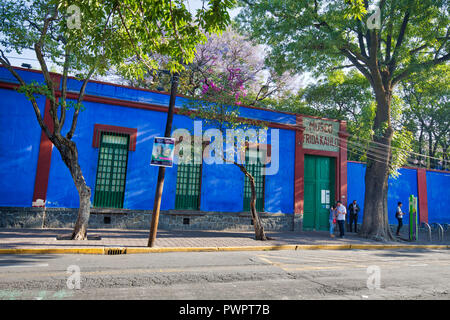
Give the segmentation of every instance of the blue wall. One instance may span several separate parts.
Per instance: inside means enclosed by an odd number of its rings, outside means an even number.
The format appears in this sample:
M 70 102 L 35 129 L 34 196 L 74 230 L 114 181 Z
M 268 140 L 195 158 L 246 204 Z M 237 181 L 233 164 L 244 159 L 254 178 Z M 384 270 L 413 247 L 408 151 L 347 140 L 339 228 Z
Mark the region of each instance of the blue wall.
M 166 118 L 166 113 L 84 101 L 85 110 L 80 113 L 77 127 L 73 139 L 77 145 L 79 153 L 79 161 L 85 180 L 92 190 L 92 202 L 94 193 L 98 153 L 98 148 L 92 148 L 92 142 L 95 124 L 113 125 L 137 129 L 137 138 L 136 151 L 129 152 L 124 208 L 131 209 L 152 209 L 158 168 L 149 165 L 153 137 L 163 135 Z M 34 115 L 30 102 L 20 94 L 10 90 L 3 89 L 0 93 L 2 97 L 1 120 L 4 129 L 0 138 L 0 148 L 3 162 L 0 166 L 0 172 L 4 178 L 0 184 L 0 206 L 30 206 L 32 200 L 41 132 Z M 202 173 L 201 210 L 212 211 L 239 212 L 243 207 L 243 198 L 244 176 L 236 166 L 227 165 L 204 165 Z M 279 130 L 280 151 L 279 170 L 276 175 L 266 176 L 265 193 L 265 211 L 270 212 L 293 213 L 294 155 L 295 133 L 289 130 Z M 47 206 L 52 207 L 78 207 L 79 203 L 78 194 L 68 170 L 62 160 L 58 150 L 53 148 L 47 193 Z M 167 106 L 169 97 L 167 94 L 157 93 L 99 83 L 89 83 L 86 94 Z M 251 116 L 256 119 L 271 121 L 287 124 L 295 124 L 295 115 L 244 107 L 240 108 L 242 116 Z M 166 170 L 165 182 L 161 210 L 174 209 L 175 203 L 176 179 L 177 165 Z M 172 129 L 185 128 L 193 132 L 193 121 L 186 116 L 175 115 Z M 19 70 L 27 82 L 34 81 L 42 82 L 42 74 Z M 16 82 L 6 69 L 0 67 L 0 82 Z M 68 111 L 62 133 L 69 131 L 73 111 Z M 69 91 L 79 90 L 80 82 L 69 80 Z M 181 107 L 189 100 L 179 96 L 176 101 L 177 107 Z M 45 99 L 41 98 L 39 102 L 43 110 Z M 12 190 L 10 185 L 11 181 L 18 182 Z M 16 106 L 27 106 L 22 110 Z
M 89 102 L 85 102 L 85 111 L 80 113 L 78 124 L 73 140 L 77 143 L 80 157 L 79 161 L 86 181 L 94 194 L 98 149 L 92 147 L 94 128 L 95 123 L 127 127 L 138 129 L 136 151 L 129 152 L 126 189 L 124 207 L 128 209 L 152 209 L 158 168 L 149 165 L 153 141 L 153 137 L 163 135 L 166 118 L 166 113 Z M 208 211 L 238 212 L 243 210 L 243 201 L 244 175 L 236 166 L 228 164 L 222 165 L 204 165 L 202 172 L 201 210 Z M 265 208 L 267 212 L 274 212 L 293 213 L 294 156 L 295 132 L 288 130 L 279 130 L 280 149 L 284 151 L 280 161 L 280 169 L 276 175 L 266 177 L 266 184 L 265 195 L 266 203 Z M 56 149 L 52 156 L 52 160 L 47 197 L 48 206 L 59 207 L 77 207 L 79 202 L 78 195 L 68 170 L 62 161 L 59 153 Z M 167 168 L 161 210 L 174 209 L 175 203 L 176 179 L 177 165 L 172 168 Z M 193 133 L 193 121 L 188 117 L 180 115 L 174 115 L 173 129 L 184 128 Z M 61 132 L 66 132 L 69 128 L 69 120 Z M 149 96 L 153 95 L 158 97 L 162 94 L 146 92 Z M 265 115 L 272 115 L 277 118 L 277 113 L 269 112 Z M 71 119 L 72 112 L 68 112 L 67 119 Z M 127 96 L 122 92 L 122 96 Z
M 103 83 L 91 82 L 86 86 L 86 95 L 93 95 L 131 101 L 151 104 L 164 106 L 168 106 L 170 96 L 165 93 L 152 92 L 148 91 L 112 85 Z M 278 123 L 296 125 L 296 117 L 294 114 L 290 114 L 267 110 L 263 110 L 241 106 L 239 110 L 241 116 L 259 120 L 278 122 Z M 82 83 L 73 79 L 68 79 L 68 90 L 70 91 L 79 92 Z M 178 96 L 175 102 L 176 107 L 181 108 L 188 105 L 190 99 Z
M 34 110 L 30 101 L 22 95 L 12 90 L 0 89 L 0 128 L 0 175 L 0 205 L 5 206 L 31 206 L 32 202 L 39 151 L 41 132 Z M 40 97 L 36 99 L 42 113 L 44 113 L 45 103 L 45 98 Z
M 152 208 L 157 176 L 157 167 L 149 165 L 152 146 L 152 137 L 159 136 L 163 133 L 166 114 L 159 112 L 151 112 L 139 109 L 121 107 L 89 102 L 85 102 L 85 111 L 80 112 L 78 123 L 73 140 L 77 145 L 80 157 L 79 162 L 86 182 L 92 189 L 92 202 L 94 193 L 98 154 L 98 148 L 93 148 L 92 143 L 95 124 L 102 124 L 126 127 L 137 128 L 136 151 L 129 152 L 124 207 L 130 209 L 147 209 Z M 79 202 L 78 195 L 68 170 L 62 161 L 59 153 L 56 149 L 52 154 L 52 160 L 47 197 L 49 206 L 62 207 L 77 207 Z M 165 195 L 172 191 L 171 175 L 169 171 L 165 178 Z M 166 210 L 168 202 L 163 199 L 161 209 Z M 68 128 L 71 121 L 68 121 L 63 129 L 64 133 Z M 71 114 L 66 115 L 70 119 Z M 177 123 L 178 119 L 173 122 Z
M 399 170 L 400 176 L 396 178 L 389 177 L 388 184 L 388 219 L 390 224 L 396 224 L 395 211 L 399 201 L 403 203 L 402 212 L 408 213 L 408 204 L 410 195 L 417 197 L 417 170 L 402 168 Z M 353 200 L 357 200 L 361 210 L 357 220 L 362 224 L 364 206 L 365 174 L 366 168 L 365 164 L 348 162 L 347 166 L 348 200 L 349 205 Z M 404 217 L 404 221 L 408 221 L 409 217 L 408 214 Z
M 35 72 L 22 70 L 16 70 L 16 71 L 23 80 L 27 83 L 35 82 L 44 84 L 44 79 L 43 75 L 39 72 Z M 6 68 L 2 67 L 0 67 L 0 81 L 2 82 L 15 83 L 19 83 L 16 79 Z
M 129 152 L 124 209 L 152 209 L 158 168 L 149 165 L 153 141 L 153 137 L 163 135 L 166 118 L 166 113 L 89 102 L 85 102 L 85 111 L 80 113 L 78 124 L 73 140 L 77 143 L 80 157 L 79 161 L 86 181 L 94 194 L 98 149 L 91 147 L 95 123 L 127 127 L 138 129 L 136 151 Z M 201 210 L 208 211 L 239 212 L 243 207 L 244 174 L 235 166 L 228 164 L 222 165 L 204 165 L 202 171 Z M 276 175 L 266 176 L 265 199 L 265 211 L 271 212 L 293 213 L 294 157 L 295 133 L 289 130 L 280 130 L 279 141 L 283 155 L 280 159 L 280 170 Z M 48 206 L 61 207 L 77 207 L 79 202 L 77 193 L 68 170 L 62 161 L 58 151 L 52 153 L 52 160 L 47 197 Z M 90 83 L 86 90 L 87 94 L 168 106 L 168 94 L 157 93 L 99 83 Z M 174 209 L 175 203 L 176 179 L 177 165 L 172 168 L 167 168 L 161 210 Z M 242 107 L 241 114 L 255 118 L 289 124 L 295 124 L 295 116 L 293 115 Z M 193 133 L 193 121 L 186 116 L 174 115 L 173 129 L 184 128 Z M 70 79 L 68 87 L 73 91 L 79 90 L 80 82 Z M 181 107 L 187 102 L 187 98 L 177 97 L 176 106 Z M 63 132 L 67 131 L 70 121 L 63 127 Z M 66 119 L 71 119 L 70 111 Z
M 353 200 L 357 200 L 358 205 L 359 205 L 361 210 L 358 216 L 358 222 L 362 222 L 363 210 L 364 204 L 365 190 L 364 186 L 365 186 L 364 180 L 365 174 L 365 165 L 357 163 L 348 162 L 347 165 L 347 207 Z
M 137 129 L 136 150 L 129 153 L 124 207 L 128 209 L 152 209 L 158 168 L 149 165 L 153 141 L 153 137 L 163 135 L 167 113 L 84 101 L 85 111 L 80 113 L 78 124 L 73 140 L 77 143 L 80 158 L 79 162 L 87 183 L 94 193 L 98 154 L 98 148 L 92 147 L 94 124 L 102 124 L 133 128 Z M 41 133 L 30 102 L 22 95 L 12 90 L 0 89 L 0 124 L 2 128 L 0 135 L 0 206 L 30 206 L 32 201 Z M 228 164 L 220 165 L 205 165 L 202 171 L 201 210 L 210 211 L 239 212 L 243 207 L 244 176 L 236 166 Z M 265 212 L 293 214 L 294 208 L 294 186 L 295 130 L 279 130 L 280 153 L 279 158 L 279 172 L 265 177 Z M 48 207 L 78 207 L 78 194 L 68 170 L 62 161 L 58 149 L 53 149 L 47 196 Z M 450 222 L 450 211 L 446 208 L 450 200 L 450 173 L 427 171 L 428 213 L 430 222 Z M 167 106 L 170 95 L 99 83 L 89 83 L 86 94 Z M 404 168 L 397 179 L 390 178 L 388 201 L 390 223 L 396 223 L 394 212 L 398 201 L 402 201 L 407 212 L 408 197 L 412 194 L 417 196 L 417 170 Z M 348 201 L 356 200 L 364 210 L 364 186 L 365 164 L 349 162 L 347 166 L 348 182 Z M 240 107 L 241 116 L 285 124 L 295 124 L 295 115 L 250 108 Z M 161 210 L 174 209 L 177 165 L 173 167 L 166 169 L 166 175 Z M 193 121 L 186 116 L 174 115 L 173 129 L 185 128 L 193 133 Z M 18 70 L 27 82 L 34 81 L 42 82 L 42 74 Z M 0 82 L 16 82 L 6 69 L 0 67 Z M 70 91 L 78 91 L 81 82 L 69 80 Z M 63 133 L 68 131 L 71 121 L 72 111 L 68 111 Z M 182 97 L 177 97 L 175 106 L 180 107 L 189 100 Z M 38 102 L 43 114 L 45 99 L 39 98 Z M 362 213 L 358 218 L 362 223 Z M 268 140 L 270 144 L 270 130 Z
M 450 223 L 450 173 L 428 171 L 426 172 L 427 190 L 428 212 L 428 219 L 429 223 L 437 222 L 440 223 Z

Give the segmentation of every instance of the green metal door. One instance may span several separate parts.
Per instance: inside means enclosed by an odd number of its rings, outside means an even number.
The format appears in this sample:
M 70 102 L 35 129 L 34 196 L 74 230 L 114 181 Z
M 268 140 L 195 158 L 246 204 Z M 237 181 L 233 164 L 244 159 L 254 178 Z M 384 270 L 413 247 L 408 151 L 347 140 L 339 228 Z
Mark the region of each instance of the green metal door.
M 182 210 L 199 210 L 200 206 L 201 177 L 201 164 L 182 164 L 178 164 L 177 175 L 176 195 L 175 200 L 175 209 Z
M 327 157 L 305 155 L 304 168 L 304 205 L 303 228 L 307 230 L 327 230 L 329 227 L 329 209 L 331 204 L 334 203 L 335 179 L 335 159 Z
M 123 208 L 127 166 L 129 139 L 128 135 L 109 133 L 102 133 L 99 151 L 99 155 L 97 168 L 96 183 L 94 197 L 94 206 L 97 207 Z

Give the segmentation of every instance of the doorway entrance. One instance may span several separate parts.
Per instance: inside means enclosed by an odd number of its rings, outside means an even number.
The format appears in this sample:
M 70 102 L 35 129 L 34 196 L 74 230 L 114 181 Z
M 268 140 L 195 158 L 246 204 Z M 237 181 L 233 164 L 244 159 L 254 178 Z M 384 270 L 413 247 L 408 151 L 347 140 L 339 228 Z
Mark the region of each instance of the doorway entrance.
M 319 156 L 305 155 L 304 162 L 304 206 L 303 229 L 308 230 L 328 230 L 329 226 L 329 210 L 335 199 L 335 158 Z

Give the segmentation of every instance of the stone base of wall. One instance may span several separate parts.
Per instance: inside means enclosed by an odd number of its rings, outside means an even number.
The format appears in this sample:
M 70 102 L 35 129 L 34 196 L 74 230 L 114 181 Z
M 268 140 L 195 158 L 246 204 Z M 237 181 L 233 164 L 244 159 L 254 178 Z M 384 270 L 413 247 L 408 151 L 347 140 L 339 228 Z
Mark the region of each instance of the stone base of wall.
M 250 213 L 234 213 L 212 212 L 168 210 L 170 211 L 161 211 L 158 228 L 168 230 L 254 230 Z M 77 217 L 78 209 L 70 208 L 38 208 L 16 207 L 0 207 L 0 228 L 73 228 Z M 92 208 L 88 228 L 139 229 L 149 230 L 150 226 L 152 211 L 148 210 L 104 209 L 96 209 Z M 300 231 L 302 222 L 301 216 L 290 214 L 280 214 L 260 213 L 259 215 L 266 231 Z

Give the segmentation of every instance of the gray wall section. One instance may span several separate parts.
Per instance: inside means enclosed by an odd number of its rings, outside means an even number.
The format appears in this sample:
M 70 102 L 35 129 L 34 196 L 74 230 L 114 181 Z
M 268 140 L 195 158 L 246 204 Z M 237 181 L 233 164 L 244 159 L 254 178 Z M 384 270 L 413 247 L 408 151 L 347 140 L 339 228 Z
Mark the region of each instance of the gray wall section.
M 197 212 L 161 211 L 158 228 L 166 230 L 253 230 L 250 213 Z M 0 228 L 73 228 L 77 217 L 77 209 L 71 208 L 40 208 L 8 207 L 0 207 Z M 89 221 L 89 228 L 96 229 L 101 228 L 149 230 L 152 212 L 147 210 L 105 209 L 106 210 L 92 209 Z M 301 230 L 301 218 L 290 214 L 275 214 L 259 213 L 266 231 L 286 231 Z

